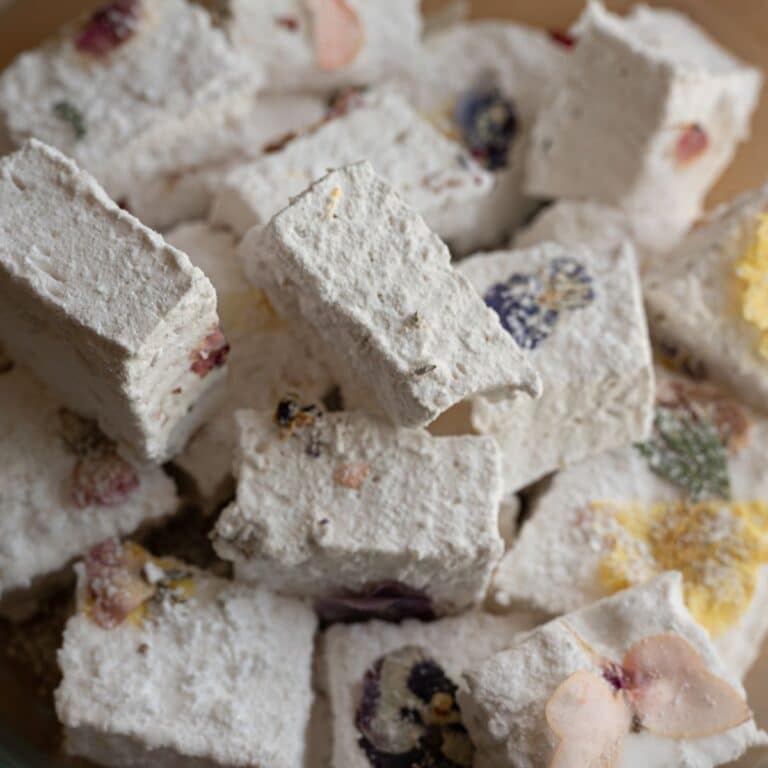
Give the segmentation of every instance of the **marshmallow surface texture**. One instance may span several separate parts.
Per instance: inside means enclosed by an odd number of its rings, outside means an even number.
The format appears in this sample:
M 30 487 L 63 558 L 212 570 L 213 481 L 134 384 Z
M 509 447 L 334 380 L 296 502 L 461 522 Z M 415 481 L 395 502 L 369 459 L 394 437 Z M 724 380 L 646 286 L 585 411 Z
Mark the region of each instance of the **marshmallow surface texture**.
M 768 560 L 763 553 L 768 540 L 760 522 L 768 511 L 768 481 L 764 469 L 764 447 L 768 438 L 768 422 L 709 384 L 659 371 L 655 428 L 649 440 L 595 456 L 556 475 L 533 494 L 530 518 L 523 524 L 518 540 L 504 557 L 494 577 L 492 592 L 497 603 L 508 604 L 523 600 L 553 614 L 574 610 L 626 586 L 642 583 L 661 570 L 680 570 L 684 575 L 685 594 L 695 618 L 710 630 L 720 654 L 732 670 L 742 676 L 755 659 L 768 628 Z
M 482 393 L 501 398 L 523 393 L 538 395 L 541 381 L 508 333 L 503 330 L 495 313 L 486 306 L 467 280 L 452 268 L 447 247 L 375 172 L 367 162 L 329 173 L 282 211 L 262 230 L 254 229 L 241 246 L 249 278 L 257 282 L 268 272 L 272 285 L 266 290 L 279 312 L 302 314 L 346 363 L 356 378 L 366 385 L 389 418 L 400 426 L 421 426 L 435 419 L 440 413 L 471 394 Z
M 2 339 L 11 358 L 27 365 L 56 391 L 68 407 L 84 416 L 96 418 L 106 434 L 125 444 L 140 458 L 161 462 L 180 450 L 207 412 L 224 372 L 226 350 L 218 328 L 215 291 L 205 276 L 181 253 L 112 202 L 93 178 L 57 151 L 33 139 L 20 150 L 0 161 L 0 322 Z
M 297 90 L 326 92 L 346 86 L 367 85 L 414 65 L 421 42 L 422 22 L 418 0 L 389 0 L 385 3 L 368 0 L 347 0 L 332 2 L 323 0 L 230 0 L 224 26 L 235 49 L 247 57 L 257 68 L 265 71 L 265 87 L 271 91 Z M 350 28 L 353 39 L 343 46 L 347 55 L 332 61 L 328 58 L 339 45 L 342 32 Z
M 530 630 L 542 621 L 542 616 L 531 612 L 497 616 L 477 611 L 472 611 L 457 617 L 451 617 L 428 623 L 412 620 L 396 625 L 378 621 L 346 626 L 337 625 L 328 630 L 323 639 L 323 664 L 333 720 L 333 768 L 369 768 L 370 764 L 359 742 L 362 734 L 356 725 L 356 715 L 360 711 L 365 676 L 382 657 L 409 647 L 418 647 L 427 658 L 438 664 L 455 685 L 462 686 L 461 674 L 464 669 L 478 664 L 493 654 L 508 647 L 519 633 Z M 406 722 L 396 710 L 382 714 L 391 719 L 391 729 L 407 728 Z M 387 691 L 394 699 L 398 691 Z M 376 703 L 383 708 L 387 705 L 380 700 Z M 414 737 L 422 735 L 416 730 Z
M 707 637 L 685 608 L 679 574 L 667 573 L 642 586 L 625 591 L 519 636 L 508 649 L 498 653 L 463 673 L 467 689 L 460 689 L 458 695 L 464 721 L 477 748 L 477 764 L 494 768 L 538 768 L 554 764 L 555 750 L 564 747 L 550 726 L 545 711 L 556 690 L 574 673 L 591 673 L 599 680 L 620 664 L 629 650 L 636 644 L 660 635 L 680 638 L 689 656 L 696 653 L 703 664 L 703 669 L 696 667 L 695 655 L 681 674 L 691 674 L 691 683 L 717 678 L 712 687 L 728 686 L 736 696 L 745 696 L 740 683 L 719 659 Z M 683 765 L 687 768 L 712 768 L 737 758 L 750 747 L 767 741 L 745 707 L 747 719 L 741 724 L 700 738 L 670 738 L 658 735 L 641 726 L 638 732 L 631 731 L 629 721 L 612 753 L 616 765 L 626 768 L 666 768 Z M 584 696 L 579 710 L 571 701 L 573 727 L 581 731 L 570 735 L 573 741 L 588 736 L 597 741 L 604 732 L 599 730 L 613 712 Z M 680 715 L 695 702 L 683 697 L 678 706 Z
M 499 245 L 532 209 L 533 201 L 523 193 L 524 158 L 530 130 L 539 111 L 553 96 L 553 92 L 565 75 L 570 54 L 544 30 L 493 20 L 454 24 L 425 38 L 418 65 L 411 73 L 394 78 L 387 85 L 405 96 L 418 112 L 448 137 L 462 144 L 494 176 L 491 193 L 465 202 L 466 227 L 451 234 L 450 245 L 453 251 L 462 255 Z
M 90 618 L 85 574 L 81 571 L 79 611 L 68 621 L 58 659 L 64 677 L 55 695 L 57 713 L 66 729 L 66 751 L 105 765 L 141 768 L 165 768 L 170 765 L 213 766 L 268 766 L 292 768 L 303 765 L 304 741 L 312 704 L 311 659 L 316 620 L 310 609 L 298 601 L 277 597 L 261 589 L 204 575 L 176 564 L 174 577 L 182 570 L 183 588 L 160 588 L 142 605 L 138 619 L 131 617 L 112 629 L 104 629 Z M 157 565 L 145 568 L 145 577 L 166 578 Z
M 242 97 L 262 83 L 262 72 L 233 52 L 221 30 L 213 28 L 209 14 L 202 8 L 182 0 L 138 0 L 111 11 L 112 16 L 85 21 L 83 27 L 65 29 L 57 38 L 34 50 L 23 54 L 0 76 L 0 117 L 16 146 L 31 136 L 55 146 L 97 177 L 115 200 L 130 195 L 137 185 L 186 164 L 214 161 L 229 152 L 221 140 L 231 119 L 248 106 Z M 122 41 L 110 50 L 115 36 Z
M 289 320 L 278 315 L 262 290 L 248 283 L 238 256 L 235 237 L 226 230 L 214 228 L 204 222 L 182 224 L 167 234 L 168 242 L 189 254 L 190 260 L 210 278 L 216 290 L 221 323 L 231 347 L 227 363 L 228 373 L 222 404 L 193 436 L 175 462 L 193 477 L 202 496 L 215 503 L 232 471 L 232 463 L 236 440 L 234 413 L 239 408 L 274 409 L 281 398 L 291 393 L 303 401 L 317 401 L 334 387 L 334 382 L 323 355 L 324 345 L 312 328 L 298 319 Z
M 604 451 L 647 437 L 651 427 L 654 391 L 653 369 L 634 251 L 628 242 L 598 253 L 582 247 L 565 248 L 552 242 L 521 250 L 500 251 L 471 257 L 457 266 L 500 317 L 503 326 L 527 352 L 543 380 L 543 396 L 537 400 L 517 398 L 494 403 L 480 397 L 471 400 L 471 425 L 476 432 L 493 436 L 501 448 L 504 495 L 511 494 L 547 474 Z
M 572 51 L 566 80 L 550 104 L 538 114 L 527 162 L 527 191 L 544 197 L 587 199 L 627 209 L 666 213 L 672 211 L 691 222 L 700 213 L 703 197 L 733 157 L 738 144 L 748 136 L 750 119 L 759 95 L 762 75 L 722 49 L 689 19 L 678 12 L 638 6 L 625 18 L 609 13 L 599 2 L 591 2 L 574 30 L 578 41 Z
M 768 186 L 764 186 L 713 212 L 703 224 L 691 232 L 681 245 L 649 272 L 643 283 L 650 328 L 657 341 L 667 348 L 687 357 L 706 374 L 734 391 L 746 402 L 768 414 L 768 343 L 766 337 L 768 314 L 759 300 L 768 276 L 768 234 L 763 220 L 768 209 Z
M 34 587 L 41 577 L 59 571 L 73 558 L 105 538 L 132 533 L 143 524 L 167 517 L 176 510 L 177 500 L 173 482 L 159 467 L 136 466 L 117 454 L 114 444 L 99 433 L 95 426 L 63 408 L 60 400 L 22 366 L 12 365 L 0 373 L 0 548 L 0 597 L 14 599 L 14 591 Z M 25 597 L 19 591 L 15 597 Z
M 221 515 L 214 532 L 214 544 L 221 557 L 235 561 L 237 577 L 264 583 L 284 593 L 325 597 L 362 592 L 377 584 L 394 582 L 427 594 L 438 613 L 456 612 L 483 599 L 492 572 L 504 549 L 498 530 L 500 483 L 498 450 L 491 439 L 477 436 L 434 438 L 425 431 L 395 428 L 356 412 L 325 413 L 313 411 L 298 413 L 296 424 L 278 425 L 272 413 L 241 411 L 236 414 L 240 437 L 236 459 L 237 499 Z
M 470 225 L 466 217 L 473 200 L 486 197 L 492 186 L 492 177 L 475 162 L 461 146 L 443 136 L 421 117 L 397 94 L 362 96 L 360 105 L 287 143 L 284 148 L 234 170 L 226 179 L 215 199 L 211 217 L 214 223 L 225 224 L 242 236 L 251 226 L 265 223 L 315 180 L 324 176 L 328 170 L 363 160 L 370 161 L 381 175 L 424 217 L 430 227 L 447 241 Z

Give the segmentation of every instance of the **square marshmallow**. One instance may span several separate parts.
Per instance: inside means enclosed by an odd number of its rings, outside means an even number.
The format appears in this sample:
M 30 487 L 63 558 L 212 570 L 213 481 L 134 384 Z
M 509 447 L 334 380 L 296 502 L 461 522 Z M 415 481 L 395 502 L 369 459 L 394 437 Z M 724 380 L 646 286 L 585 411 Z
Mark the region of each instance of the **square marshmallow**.
M 449 241 L 470 226 L 473 201 L 488 197 L 493 179 L 456 143 L 444 137 L 419 115 L 399 95 L 389 93 L 363 97 L 361 104 L 289 142 L 282 149 L 236 169 L 228 176 L 215 199 L 211 217 L 215 223 L 225 224 L 242 236 L 253 225 L 264 224 L 314 181 L 324 176 L 327 170 L 363 160 L 370 161 L 381 175 L 416 209 L 442 238 Z
M 759 417 L 712 386 L 659 371 L 655 428 L 649 441 L 603 454 L 570 468 L 539 488 L 531 502 L 531 514 L 512 549 L 506 554 L 494 578 L 492 590 L 496 601 L 505 604 L 521 599 L 553 613 L 574 610 L 626 586 L 640 583 L 662 570 L 680 570 L 684 576 L 685 595 L 694 617 L 710 630 L 720 653 L 731 669 L 742 676 L 754 660 L 768 628 L 768 539 L 764 522 L 768 513 L 768 477 L 765 472 L 764 446 L 768 443 L 768 420 Z
M 768 185 L 716 210 L 700 227 L 692 231 L 680 246 L 646 275 L 644 290 L 649 322 L 653 336 L 668 350 L 686 357 L 708 376 L 730 388 L 753 407 L 768 413 L 768 311 L 765 307 L 765 285 L 768 280 Z
M 295 407 L 290 411 L 278 409 L 277 414 L 242 411 L 236 415 L 240 436 L 236 460 L 237 500 L 223 511 L 214 531 L 214 544 L 220 556 L 235 562 L 238 577 L 262 582 L 281 592 L 332 599 L 363 594 L 387 584 L 396 584 L 428 598 L 435 613 L 456 612 L 482 600 L 504 546 L 497 527 L 501 485 L 498 450 L 491 439 L 477 436 L 435 438 L 425 431 L 395 428 L 356 412 L 327 413 Z
M 178 166 L 131 188 L 124 198 L 126 207 L 147 226 L 163 231 L 182 222 L 207 216 L 215 195 L 227 176 L 238 166 L 252 161 L 288 137 L 324 119 L 328 109 L 327 99 L 311 94 L 264 95 L 255 94 L 248 97 L 248 108 L 240 110 L 225 123 L 213 141 L 227 148 L 221 159 L 205 162 L 187 162 L 181 157 Z
M 498 616 L 473 610 L 463 615 L 428 623 L 412 620 L 396 625 L 377 621 L 349 626 L 335 626 L 326 633 L 323 644 L 323 663 L 332 717 L 333 747 L 333 768 L 369 768 L 376 763 L 368 760 L 365 749 L 377 749 L 386 757 L 396 761 L 405 751 L 412 750 L 413 765 L 433 765 L 427 755 L 449 757 L 451 740 L 456 738 L 466 751 L 468 738 L 455 705 L 455 686 L 462 686 L 461 674 L 465 669 L 510 646 L 518 634 L 531 629 L 541 622 L 543 617 L 534 613 L 522 613 Z M 408 675 L 418 669 L 429 670 L 443 683 L 440 692 L 450 694 L 454 708 L 452 721 L 439 731 L 442 740 L 426 739 L 434 690 L 425 691 L 420 698 L 407 685 Z M 420 714 L 415 722 L 392 705 L 409 705 Z M 390 677 L 386 672 L 399 666 L 404 674 Z M 454 758 L 462 753 L 454 744 Z M 366 709 L 371 719 L 362 723 Z M 471 765 L 456 761 L 446 765 Z
M 134 465 L 118 454 L 115 445 L 102 434 L 94 424 L 65 409 L 59 399 L 24 368 L 8 363 L 0 374 L 0 599 L 0 610 L 13 614 L 33 608 L 37 597 L 70 560 L 106 537 L 132 533 L 144 524 L 162 519 L 176 511 L 177 500 L 173 482 L 159 467 Z
M 79 569 L 78 611 L 67 623 L 59 659 L 63 680 L 55 695 L 57 714 L 65 727 L 66 751 L 105 765 L 138 768 L 165 768 L 169 766 L 263 766 L 271 768 L 301 768 L 304 759 L 306 734 L 312 705 L 311 672 L 315 616 L 301 602 L 275 596 L 264 590 L 206 575 L 174 560 L 152 558 L 134 545 L 108 541 L 93 550 Z
M 625 18 L 610 14 L 599 2 L 591 2 L 575 29 L 577 39 L 564 85 L 536 119 L 527 166 L 527 191 L 544 197 L 589 199 L 632 210 L 675 213 L 676 218 L 692 221 L 700 212 L 705 194 L 730 162 L 739 143 L 748 136 L 750 118 L 756 106 L 761 85 L 761 74 L 726 52 L 689 19 L 678 12 L 638 6 Z
M 265 87 L 271 91 L 304 90 L 325 92 L 342 87 L 371 84 L 390 74 L 407 69 L 414 65 L 421 41 L 422 20 L 417 0 L 388 0 L 384 3 L 373 0 L 309 0 L 229 0 L 224 25 L 234 48 L 248 58 L 254 66 L 265 71 Z
M 684 604 L 679 574 L 667 573 L 644 585 L 620 593 L 519 636 L 512 645 L 464 673 L 466 689 L 459 689 L 458 697 L 466 725 L 478 750 L 476 764 L 489 768 L 540 768 L 544 766 L 619 766 L 633 768 L 712 768 L 737 758 L 752 746 L 768 743 L 768 736 L 757 729 L 737 678 L 720 661 L 705 632 L 694 622 Z
M 501 398 L 521 393 L 538 395 L 540 380 L 493 311 L 486 307 L 467 279 L 452 268 L 447 248 L 366 162 L 329 173 L 282 211 L 262 230 L 254 229 L 241 246 L 248 276 L 254 283 L 268 279 L 267 292 L 277 307 L 286 314 L 298 312 L 314 325 L 329 347 L 333 348 L 393 422 L 405 426 L 419 426 L 431 422 L 443 411 L 471 394 L 482 393 Z
M 0 77 L 0 117 L 16 146 L 32 136 L 60 149 L 97 177 L 115 200 L 130 194 L 136 185 L 177 169 L 182 164 L 207 162 L 226 156 L 227 147 L 220 142 L 229 121 L 249 106 L 248 96 L 262 81 L 262 73 L 231 50 L 222 31 L 214 28 L 207 11 L 184 0 L 127 0 L 96 11 L 80 28 L 68 27 L 55 39 L 33 51 L 22 54 Z
M 547 243 L 526 249 L 482 254 L 462 261 L 458 267 L 500 317 L 503 326 L 529 355 L 543 381 L 543 396 L 537 400 L 519 399 L 493 403 L 479 396 L 471 401 L 471 425 L 476 432 L 493 436 L 501 448 L 505 496 L 515 492 L 547 474 L 601 452 L 646 437 L 651 427 L 654 389 L 651 353 L 634 253 L 626 241 L 612 249 L 599 252 Z
M 525 150 L 536 113 L 550 100 L 554 89 L 564 77 L 570 54 L 544 30 L 493 20 L 454 24 L 426 37 L 417 68 L 409 74 L 392 79 L 386 86 L 403 94 L 421 115 L 448 137 L 460 143 L 487 169 L 493 173 L 493 187 L 490 194 L 466 202 L 467 226 L 451 235 L 450 244 L 453 251 L 462 254 L 499 245 L 530 211 L 534 203 L 522 190 Z
M 68 407 L 87 417 L 94 417 L 109 436 L 126 444 L 138 457 L 159 462 L 178 452 L 207 413 L 223 375 L 227 346 L 218 328 L 215 291 L 205 276 L 181 253 L 112 202 L 93 178 L 57 151 L 33 139 L 19 151 L 0 160 L 0 334 L 9 354 L 48 382 Z
M 323 356 L 324 345 L 312 328 L 298 319 L 288 320 L 279 316 L 263 292 L 247 281 L 237 253 L 235 237 L 228 231 L 214 228 L 202 221 L 180 225 L 167 235 L 168 242 L 188 254 L 193 264 L 203 270 L 215 287 L 221 324 L 231 348 L 227 363 L 229 371 L 222 405 L 192 437 L 182 453 L 175 458 L 175 463 L 192 476 L 202 496 L 214 506 L 228 489 L 236 440 L 234 412 L 240 408 L 273 409 L 281 399 L 289 393 L 304 401 L 317 401 L 334 388 L 334 380 Z

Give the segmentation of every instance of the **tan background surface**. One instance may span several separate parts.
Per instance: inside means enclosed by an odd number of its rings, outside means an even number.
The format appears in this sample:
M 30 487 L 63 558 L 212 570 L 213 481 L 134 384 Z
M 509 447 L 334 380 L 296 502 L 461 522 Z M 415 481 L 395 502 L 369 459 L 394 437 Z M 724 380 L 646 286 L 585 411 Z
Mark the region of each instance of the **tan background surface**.
M 650 5 L 674 7 L 686 12 L 720 41 L 743 58 L 768 72 L 768 0 L 647 0 Z M 101 4 L 100 0 L 16 0 L 3 10 L 6 0 L 0 0 L 0 68 L 4 67 L 17 53 L 36 44 L 78 13 Z M 711 204 L 725 200 L 768 179 L 768 126 L 768 89 L 766 87 L 760 109 L 753 124 L 753 139 L 741 149 L 736 159 L 710 197 Z M 550 28 L 565 28 L 576 18 L 583 6 L 582 0 L 473 0 L 471 14 L 476 17 L 503 17 Z M 53 744 L 58 740 L 49 730 L 54 727 L 49 715 L 24 705 L 25 698 L 32 698 L 22 680 L 14 680 L 0 669 L 0 716 L 29 737 L 37 733 L 40 743 Z M 751 702 L 763 727 L 768 728 L 768 647 L 762 660 L 749 677 L 748 684 Z M 739 768 L 753 768 L 768 754 L 762 755 L 752 754 L 739 764 Z M 633 0 L 607 0 L 607 5 L 616 10 L 625 10 L 634 4 Z M 423 0 L 427 11 L 445 4 L 441 0 Z

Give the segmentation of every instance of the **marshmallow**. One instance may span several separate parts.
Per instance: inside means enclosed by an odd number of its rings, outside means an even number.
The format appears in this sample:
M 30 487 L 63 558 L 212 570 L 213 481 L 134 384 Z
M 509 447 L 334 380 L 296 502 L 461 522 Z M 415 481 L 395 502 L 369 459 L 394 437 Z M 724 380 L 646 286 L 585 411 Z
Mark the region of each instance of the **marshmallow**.
M 407 686 L 408 675 L 419 669 L 430 670 L 443 684 L 436 689 L 449 694 L 455 708 L 455 686 L 462 686 L 461 672 L 510 645 L 518 634 L 531 629 L 541 622 L 541 617 L 533 613 L 522 613 L 499 616 L 473 611 L 463 615 L 428 623 L 410 620 L 397 625 L 376 621 L 348 626 L 333 626 L 324 636 L 323 659 L 333 720 L 333 768 L 369 768 L 380 763 L 368 759 L 367 750 L 382 757 L 381 764 L 387 764 L 384 758 L 413 749 L 413 765 L 432 765 L 428 756 L 457 757 L 461 751 L 451 752 L 451 738 L 457 738 L 471 756 L 472 746 L 461 723 L 461 713 L 455 710 L 447 729 L 434 729 L 442 739 L 426 740 L 433 690 L 415 692 Z M 409 701 L 420 715 L 415 721 L 390 703 Z M 385 672 L 399 662 L 403 676 L 389 677 Z M 471 763 L 454 760 L 453 764 L 466 765 Z
M 137 546 L 108 541 L 91 551 L 79 571 L 78 611 L 67 623 L 59 659 L 63 680 L 55 695 L 57 714 L 65 727 L 66 751 L 104 765 L 161 768 L 169 765 L 264 766 L 296 768 L 302 764 L 312 701 L 311 672 L 315 619 L 310 610 L 298 601 L 277 597 L 263 590 L 206 575 L 176 560 L 151 558 Z
M 79 29 L 65 29 L 59 37 L 33 51 L 22 54 L 0 77 L 0 120 L 17 146 L 31 136 L 58 148 L 96 176 L 115 200 L 128 196 L 137 185 L 164 174 L 175 172 L 180 166 L 224 159 L 230 150 L 221 140 L 230 121 L 249 106 L 248 95 L 263 82 L 262 72 L 233 52 L 221 31 L 213 27 L 207 11 L 183 0 L 122 0 L 95 12 Z
M 266 155 L 250 164 L 240 166 L 227 177 L 215 199 L 211 215 L 213 223 L 224 224 L 242 236 L 251 226 L 265 223 L 311 183 L 326 174 L 326 170 L 368 159 L 382 175 L 425 219 L 444 240 L 449 241 L 471 226 L 472 202 L 489 195 L 493 179 L 459 145 L 443 136 L 421 117 L 398 95 L 386 93 L 362 98 L 361 104 L 288 143 L 282 150 Z
M 227 346 L 218 328 L 215 291 L 208 280 L 185 256 L 112 202 L 93 178 L 57 151 L 32 139 L 24 148 L 0 161 L 0 336 L 13 359 L 26 364 L 55 390 L 68 408 L 96 420 L 107 435 L 126 444 L 138 458 L 161 462 L 180 450 L 211 407 L 224 372 Z
M 236 415 L 240 436 L 236 461 L 237 499 L 223 511 L 214 531 L 214 546 L 221 557 L 234 561 L 238 578 L 266 583 L 279 592 L 317 596 L 320 614 L 335 612 L 337 598 L 382 597 L 382 585 L 399 585 L 427 614 L 456 612 L 483 600 L 492 572 L 505 549 L 497 527 L 500 496 L 499 455 L 492 439 L 476 436 L 435 438 L 424 431 L 392 427 L 356 412 L 326 413 L 285 400 L 275 414 L 240 411 Z
M 542 377 L 543 395 L 539 400 L 519 399 L 493 403 L 479 396 L 471 401 L 471 425 L 476 432 L 492 435 L 501 448 L 505 496 L 515 492 L 551 472 L 600 453 L 648 436 L 652 420 L 654 384 L 650 347 L 633 249 L 627 242 L 607 251 L 593 252 L 581 247 L 564 248 L 551 242 L 523 250 L 493 252 L 463 260 L 458 268 L 499 315 L 503 326 L 527 352 Z
M 440 413 L 469 395 L 483 393 L 502 399 L 522 392 L 537 396 L 541 383 L 513 340 L 466 279 L 451 268 L 448 250 L 417 215 L 374 172 L 367 162 L 330 173 L 280 212 L 263 230 L 253 229 L 241 247 L 249 279 L 259 281 L 268 271 L 272 285 L 266 290 L 279 311 L 301 313 L 346 363 L 356 378 L 365 384 L 390 419 L 400 426 L 421 426 L 435 419 Z
M 508 649 L 497 653 L 464 673 L 466 689 L 459 688 L 458 697 L 465 724 L 476 747 L 476 764 L 496 768 L 539 768 L 543 766 L 620 765 L 624 768 L 712 768 L 737 758 L 752 746 L 768 742 L 768 736 L 757 729 L 737 678 L 720 661 L 705 632 L 692 619 L 683 602 L 680 574 L 667 573 L 644 585 L 620 593 L 519 636 Z
M 414 65 L 420 44 L 422 21 L 417 0 L 389 0 L 385 3 L 365 0 L 229 0 L 223 23 L 234 48 L 247 57 L 259 69 L 264 68 L 266 88 L 271 91 L 302 90 L 327 92 L 332 89 L 373 83 L 385 76 Z
M 688 18 L 676 12 L 637 6 L 626 19 L 609 13 L 599 2 L 591 2 L 575 29 L 576 39 L 564 85 L 536 119 L 527 165 L 527 192 L 546 197 L 587 199 L 628 209 L 657 212 L 690 222 L 700 214 L 703 198 L 733 157 L 738 144 L 748 136 L 750 118 L 757 104 L 762 75 L 722 49 Z
M 768 279 L 768 229 L 765 223 L 765 211 L 768 204 L 768 185 L 742 197 L 714 212 L 701 227 L 696 228 L 668 258 L 657 263 L 643 282 L 650 327 L 655 338 L 668 352 L 688 359 L 690 365 L 731 389 L 752 406 L 768 413 L 768 314 L 765 308 L 765 284 Z
M 69 561 L 106 537 L 131 533 L 143 525 L 160 520 L 176 511 L 177 499 L 173 483 L 159 467 L 135 465 L 119 455 L 114 444 L 103 435 L 94 424 L 65 409 L 58 398 L 21 366 L 8 363 L 0 374 L 0 556 L 0 610 L 21 616 L 33 607 L 55 575 L 59 574 Z
M 462 255 L 485 248 L 498 246 L 526 217 L 535 203 L 522 190 L 525 150 L 536 113 L 553 97 L 553 91 L 564 77 L 569 58 L 569 53 L 544 30 L 493 20 L 454 24 L 426 38 L 417 68 L 410 74 L 394 78 L 388 85 L 403 94 L 420 113 L 448 137 L 461 143 L 480 163 L 493 173 L 493 188 L 490 194 L 467 201 L 464 208 L 471 209 L 466 228 L 453 234 L 450 243 L 452 250 Z

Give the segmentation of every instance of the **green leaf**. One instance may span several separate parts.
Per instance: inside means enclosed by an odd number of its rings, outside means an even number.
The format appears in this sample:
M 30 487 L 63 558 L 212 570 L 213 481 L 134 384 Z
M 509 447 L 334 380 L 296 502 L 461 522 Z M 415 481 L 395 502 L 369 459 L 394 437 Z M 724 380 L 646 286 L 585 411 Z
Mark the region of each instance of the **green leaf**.
M 82 112 L 69 102 L 65 101 L 59 101 L 54 104 L 52 110 L 56 117 L 70 125 L 75 135 L 76 140 L 78 141 L 85 137 L 86 133 L 84 118 Z
M 728 455 L 720 431 L 715 425 L 697 418 L 694 414 L 678 409 L 659 407 L 656 412 L 654 438 L 636 446 L 648 462 L 651 469 L 687 492 L 693 500 L 712 498 L 727 500 L 732 497 L 728 467 Z

